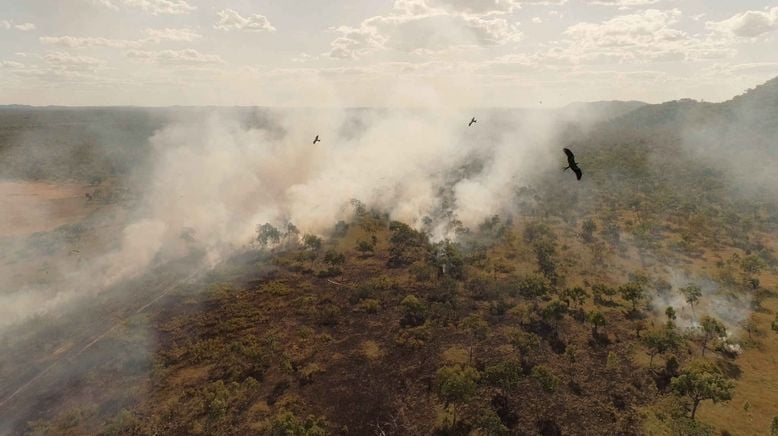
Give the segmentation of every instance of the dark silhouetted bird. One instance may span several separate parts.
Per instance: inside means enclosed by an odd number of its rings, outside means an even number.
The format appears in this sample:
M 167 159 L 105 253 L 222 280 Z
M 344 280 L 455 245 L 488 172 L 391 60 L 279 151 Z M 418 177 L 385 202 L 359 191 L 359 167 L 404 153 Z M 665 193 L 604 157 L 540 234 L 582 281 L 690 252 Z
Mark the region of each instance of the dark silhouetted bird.
M 315 140 L 314 138 L 313 144 L 316 144 L 317 142 L 321 142 L 319 138 L 319 135 L 316 135 Z
M 475 117 L 473 117 L 469 123 L 468 126 L 472 126 L 472 124 L 477 123 L 477 121 Z
M 573 153 L 570 149 L 564 148 L 563 150 L 567 157 L 568 165 L 567 167 L 563 168 L 563 171 L 568 169 L 572 169 L 572 170 L 576 175 L 578 181 L 582 178 L 582 171 L 579 167 L 575 161 L 575 157 Z

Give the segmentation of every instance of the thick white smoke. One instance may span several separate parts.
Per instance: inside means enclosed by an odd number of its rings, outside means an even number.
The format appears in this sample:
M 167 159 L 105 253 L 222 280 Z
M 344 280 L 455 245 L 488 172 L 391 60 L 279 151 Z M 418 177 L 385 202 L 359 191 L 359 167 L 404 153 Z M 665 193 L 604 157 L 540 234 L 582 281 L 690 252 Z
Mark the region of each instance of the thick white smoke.
M 352 212 L 350 201 L 354 198 L 395 218 L 421 228 L 425 216 L 440 216 L 444 191 L 450 197 L 445 208 L 466 226 L 473 227 L 492 215 L 514 211 L 513 191 L 552 163 L 553 124 L 549 115 L 491 111 L 478 114 L 479 122 L 470 128 L 466 125 L 473 113 L 451 110 L 394 109 L 390 110 L 279 110 L 252 120 L 237 112 L 215 110 L 210 114 L 188 114 L 160 129 L 150 139 L 153 166 L 138 189 L 142 198 L 112 250 L 82 261 L 75 269 L 70 263 L 62 268 L 62 278 L 55 286 L 27 287 L 0 295 L 0 328 L 52 310 L 80 297 L 92 295 L 146 271 L 151 265 L 187 255 L 191 246 L 180 237 L 185 231 L 207 255 L 208 266 L 254 241 L 256 225 L 268 222 L 280 226 L 293 222 L 302 232 L 326 234 L 338 220 L 347 220 Z M 454 237 L 447 222 L 436 222 L 433 238 Z M 311 144 L 317 134 L 323 142 Z

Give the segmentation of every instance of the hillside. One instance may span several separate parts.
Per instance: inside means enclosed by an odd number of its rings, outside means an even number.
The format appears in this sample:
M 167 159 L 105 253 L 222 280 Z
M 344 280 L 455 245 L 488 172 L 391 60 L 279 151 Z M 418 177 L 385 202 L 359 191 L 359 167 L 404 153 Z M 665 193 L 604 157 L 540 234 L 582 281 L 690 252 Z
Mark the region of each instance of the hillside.
M 593 104 L 602 116 L 571 122 L 568 111 L 549 146 L 562 164 L 561 147 L 574 149 L 585 174 L 581 183 L 555 165 L 542 168 L 539 176 L 504 193 L 514 208 L 468 228 L 455 215 L 447 189 L 440 189 L 440 210 L 415 228 L 356 198 L 347 206 L 348 217 L 317 236 L 301 231 L 291 222 L 258 223 L 255 240 L 212 268 L 204 268 L 196 233 L 181 233 L 188 255 L 78 304 L 78 310 L 35 324 L 19 324 L 0 338 L 0 403 L 0 432 L 31 434 L 166 434 L 379 435 L 560 434 L 737 435 L 768 434 L 778 421 L 778 203 L 774 184 L 753 166 L 772 167 L 778 123 L 777 79 L 719 105 L 685 100 L 649 106 L 637 102 Z M 122 185 L 123 175 L 136 172 L 148 156 L 145 141 L 170 114 L 158 117 L 130 110 L 88 113 L 102 128 L 125 132 L 133 146 L 114 166 L 99 158 L 62 178 L 84 181 L 91 164 L 105 172 L 104 189 Z M 89 229 L 105 226 L 103 236 L 117 231 L 131 200 L 108 200 L 84 219 L 82 227 L 69 225 L 35 234 L 37 247 L 88 245 Z M 2 118 L 7 143 L 21 148 L 23 112 L 14 107 L 14 118 Z M 273 125 L 273 111 L 246 109 L 238 119 L 256 129 Z M 73 127 L 70 111 L 35 114 L 47 121 L 43 137 L 52 139 L 56 120 Z M 354 110 L 342 125 L 355 136 L 371 118 L 370 110 Z M 487 165 L 477 156 L 454 177 L 475 178 Z M 431 237 L 442 219 L 451 231 L 449 239 Z M 495 123 L 509 124 L 517 114 L 506 110 Z M 68 151 L 78 146 L 79 133 L 66 141 Z M 475 137 L 483 142 L 499 135 L 491 132 Z M 267 127 L 270 136 L 284 134 L 279 128 Z M 589 110 L 577 104 L 567 111 Z M 79 129 L 93 130 L 92 120 Z

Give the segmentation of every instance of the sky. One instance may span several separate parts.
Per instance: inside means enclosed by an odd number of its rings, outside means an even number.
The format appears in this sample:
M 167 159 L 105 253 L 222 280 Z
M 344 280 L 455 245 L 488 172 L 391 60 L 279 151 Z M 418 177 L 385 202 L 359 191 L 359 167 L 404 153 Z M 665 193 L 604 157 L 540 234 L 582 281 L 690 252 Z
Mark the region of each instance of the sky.
M 408 0 L 0 0 L 0 104 L 61 105 L 221 105 L 336 107 L 363 106 L 552 107 L 578 101 L 613 100 L 664 101 L 685 98 L 720 102 L 778 75 L 778 3 L 750 0 Z

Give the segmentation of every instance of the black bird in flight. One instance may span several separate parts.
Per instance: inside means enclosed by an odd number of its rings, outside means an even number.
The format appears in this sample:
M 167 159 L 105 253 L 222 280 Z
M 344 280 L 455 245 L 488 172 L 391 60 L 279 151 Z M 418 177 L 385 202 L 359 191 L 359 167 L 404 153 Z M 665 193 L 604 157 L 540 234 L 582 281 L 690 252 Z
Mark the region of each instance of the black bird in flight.
M 575 157 L 572 151 L 567 148 L 563 149 L 567 157 L 568 165 L 567 167 L 563 168 L 563 171 L 568 169 L 572 169 L 572 170 L 576 175 L 578 181 L 582 178 L 582 171 L 578 165 L 575 161 Z
M 316 144 L 317 142 L 321 142 L 319 138 L 319 135 L 316 135 L 315 140 L 314 138 L 313 144 Z
M 468 125 L 469 127 L 473 125 L 471 124 L 477 123 L 477 121 L 475 117 L 473 117 L 469 123 Z

